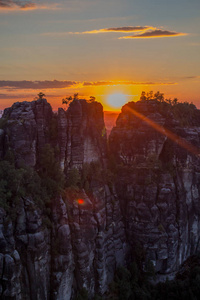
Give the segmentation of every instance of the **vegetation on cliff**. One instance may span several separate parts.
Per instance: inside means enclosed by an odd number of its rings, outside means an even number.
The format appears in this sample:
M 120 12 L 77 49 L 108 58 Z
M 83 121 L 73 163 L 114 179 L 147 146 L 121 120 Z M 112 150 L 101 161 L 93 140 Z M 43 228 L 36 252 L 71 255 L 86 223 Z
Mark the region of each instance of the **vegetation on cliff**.
M 140 101 L 150 103 L 154 102 L 156 104 L 155 111 L 160 112 L 163 116 L 167 117 L 172 116 L 179 122 L 181 126 L 195 126 L 199 125 L 200 112 L 192 102 L 181 102 L 176 98 L 173 99 L 164 97 L 164 94 L 159 92 L 153 93 L 153 91 L 147 92 L 149 93 L 142 92 L 140 99 Z M 131 102 L 127 105 L 131 106 Z
M 170 280 L 167 278 L 165 282 L 161 282 L 157 284 L 151 282 L 155 279 L 155 271 L 153 266 L 150 261 L 144 268 L 142 267 L 141 252 L 138 252 L 142 249 L 138 247 L 138 251 L 135 255 L 135 260 L 130 264 L 128 268 L 120 267 L 116 270 L 114 279 L 110 286 L 110 290 L 103 299 L 118 300 L 179 300 L 196 300 L 199 298 L 200 290 L 200 255 L 193 256 L 187 260 L 182 266 L 177 274 L 174 280 Z
M 23 202 L 22 206 L 29 202 L 35 211 L 40 211 L 43 219 L 41 228 L 52 235 L 51 253 L 57 264 L 62 254 L 68 256 L 61 271 L 66 272 L 67 264 L 75 258 L 69 278 L 73 277 L 72 273 L 82 271 L 80 283 L 73 294 L 79 300 L 91 298 L 90 280 L 95 281 L 95 289 L 98 290 L 102 279 L 104 291 L 107 287 L 104 280 L 109 272 L 111 281 L 116 265 L 122 265 L 116 271 L 109 290 L 103 299 L 167 299 L 195 299 L 199 292 L 198 285 L 200 274 L 196 264 L 189 273 L 173 281 L 152 285 L 155 275 L 172 271 L 166 261 L 169 259 L 172 266 L 177 266 L 174 262 L 180 248 L 173 248 L 178 239 L 184 242 L 185 236 L 180 236 L 186 227 L 181 222 L 190 212 L 187 211 L 185 182 L 187 188 L 191 186 L 192 192 L 188 192 L 188 199 L 191 201 L 191 215 L 197 217 L 198 177 L 191 177 L 195 172 L 195 158 L 185 150 L 175 147 L 171 141 L 142 122 L 138 123 L 127 108 L 136 109 L 142 114 L 152 117 L 157 123 L 177 131 L 192 142 L 197 135 L 192 135 L 183 126 L 194 126 L 199 123 L 199 112 L 192 103 L 178 103 L 177 99 L 167 101 L 161 93 L 155 93 L 152 97 L 144 95 L 138 103 L 130 102 L 122 108 L 122 112 L 112 133 L 108 145 L 110 152 L 108 156 L 104 146 L 105 139 L 102 108 L 92 100 L 92 104 L 76 99 L 71 104 L 67 113 L 63 110 L 61 116 L 50 113 L 43 118 L 41 107 L 46 111 L 47 104 L 41 99 L 36 115 L 34 115 L 36 106 L 27 104 L 15 106 L 11 123 L 8 118 L 2 121 L 2 139 L 10 141 L 5 147 L 0 149 L 3 153 L 0 163 L 0 206 L 4 208 L 12 221 L 14 227 L 20 214 L 17 210 L 19 201 Z M 33 155 L 25 161 L 32 163 L 32 168 L 23 163 L 23 157 L 28 151 Z M 88 278 L 88 292 L 84 287 L 85 279 L 92 269 L 94 279 Z M 92 257 L 90 270 L 85 277 L 88 257 Z M 123 254 L 131 264 L 126 268 L 121 258 Z M 182 169 L 189 173 L 190 179 L 182 177 Z M 196 243 L 195 233 L 191 230 L 190 240 Z M 136 245 L 139 240 L 146 246 L 138 249 Z M 190 228 L 195 228 L 190 217 Z M 131 253 L 126 254 L 126 243 Z M 103 298 L 96 294 L 95 300 Z M 55 282 L 59 287 L 60 277 Z M 20 139 L 22 134 L 26 134 L 26 138 Z M 99 151 L 101 155 L 95 155 L 95 151 Z M 91 110 L 88 117 L 88 104 Z M 32 123 L 28 120 L 33 114 Z M 20 148 L 24 151 L 20 157 Z M 30 137 L 33 131 L 38 132 Z M 177 173 L 181 180 L 177 181 Z M 7 121 L 10 126 L 7 130 Z M 84 139 L 87 133 L 86 144 Z M 96 120 L 98 113 L 100 117 Z M 10 150 L 13 144 L 13 151 Z M 88 151 L 85 156 L 84 151 Z
M 30 198 L 34 201 L 36 205 L 43 209 L 49 207 L 47 206 L 51 203 L 51 199 L 55 198 L 61 192 L 64 185 L 64 176 L 60 169 L 59 164 L 55 157 L 54 149 L 47 143 L 42 150 L 38 166 L 37 171 L 32 168 L 25 165 L 19 166 L 21 167 L 16 167 L 15 160 L 13 152 L 9 150 L 6 154 L 3 160 L 0 161 L 0 206 L 4 208 L 14 222 L 17 212 L 17 207 L 19 203 L 20 198 L 27 199 L 25 198 Z

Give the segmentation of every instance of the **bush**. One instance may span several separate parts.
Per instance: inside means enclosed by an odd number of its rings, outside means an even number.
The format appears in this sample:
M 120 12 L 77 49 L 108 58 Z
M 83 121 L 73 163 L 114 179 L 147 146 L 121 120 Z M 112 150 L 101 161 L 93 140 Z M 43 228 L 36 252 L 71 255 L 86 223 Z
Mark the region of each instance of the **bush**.
M 61 193 L 64 186 L 65 180 L 62 170 L 61 171 L 59 163 L 56 159 L 55 155 L 55 151 L 51 145 L 47 144 L 46 144 L 42 150 L 40 155 L 39 164 L 39 174 L 41 178 L 43 187 L 46 191 L 47 195 L 51 198 L 56 196 L 57 194 Z
M 48 206 L 51 201 L 51 199 L 61 192 L 64 184 L 64 178 L 58 163 L 55 158 L 54 151 L 50 145 L 46 145 L 43 150 L 41 154 L 40 161 L 40 168 L 38 173 L 32 168 L 25 166 L 20 168 L 16 168 L 14 164 L 14 156 L 12 152 L 8 151 L 4 159 L 6 160 L 0 161 L 0 206 L 4 208 L 8 212 L 10 217 L 15 220 L 17 212 L 17 207 L 21 198 L 31 198 L 40 208 L 44 209 Z
M 4 117 L 0 118 L 0 129 L 4 129 L 7 123 L 8 118 L 7 120 L 7 118 L 2 118 Z
M 73 168 L 68 172 L 67 181 L 67 186 L 70 187 L 70 186 L 72 187 L 76 187 L 80 186 L 81 178 L 80 174 L 79 173 L 78 169 L 74 168 Z
M 88 291 L 84 288 L 82 288 L 78 293 L 74 300 L 88 300 Z
M 4 208 L 9 214 L 11 217 L 10 208 L 12 206 L 12 219 L 15 219 L 17 207 L 19 203 L 20 198 L 31 197 L 40 207 L 44 206 L 43 200 L 47 197 L 42 189 L 41 180 L 37 173 L 32 169 L 28 167 L 16 169 L 14 165 L 9 162 L 4 160 L 5 161 L 0 161 L 0 206 Z

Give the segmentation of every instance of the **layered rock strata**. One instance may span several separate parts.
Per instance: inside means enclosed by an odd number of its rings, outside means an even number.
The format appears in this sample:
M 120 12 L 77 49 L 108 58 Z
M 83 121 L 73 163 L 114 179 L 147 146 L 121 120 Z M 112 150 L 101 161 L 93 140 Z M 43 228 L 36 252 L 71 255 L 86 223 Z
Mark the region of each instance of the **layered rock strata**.
M 200 146 L 200 122 L 196 121 L 183 126 L 172 112 L 166 113 L 160 109 L 160 104 L 155 101 L 135 102 L 124 106 L 115 126 L 110 135 L 109 148 L 114 157 L 115 179 L 108 184 L 107 179 L 98 180 L 92 175 L 89 191 L 82 188 L 77 191 L 68 189 L 63 195 L 51 200 L 50 211 L 50 224 L 46 211 L 39 208 L 33 196 L 20 198 L 15 221 L 11 221 L 10 215 L 0 208 L 0 297 L 5 300 L 12 299 L 42 299 L 69 300 L 74 298 L 77 291 L 84 287 L 88 290 L 90 299 L 97 293 L 103 296 L 113 278 L 116 268 L 121 265 L 127 265 L 132 259 L 137 247 L 143 248 L 145 255 L 144 267 L 149 261 L 153 262 L 159 280 L 164 276 L 171 276 L 185 259 L 199 250 L 200 213 L 199 209 L 200 189 L 200 165 L 198 153 Z M 58 114 L 54 114 L 46 100 L 42 99 L 34 102 L 16 103 L 4 112 L 5 123 L 0 132 L 0 154 L 2 158 L 12 150 L 18 166 L 28 165 L 37 169 L 42 149 L 47 144 L 58 150 L 57 160 L 65 174 L 73 168 L 81 170 L 92 162 L 97 162 L 106 174 L 107 161 L 112 159 L 108 156 L 102 106 L 97 102 L 89 103 L 84 100 L 74 100 L 68 110 L 59 109 Z M 187 143 L 179 143 L 183 138 Z
M 89 196 L 83 190 L 75 191 L 66 191 L 65 195 L 55 198 L 51 204 L 51 223 L 49 223 L 47 212 L 39 209 L 33 195 L 29 198 L 23 198 L 18 205 L 16 220 L 12 221 L 2 208 L 0 230 L 1 267 L 0 294 L 2 299 L 8 299 L 12 298 L 18 299 L 72 299 L 76 294 L 77 290 L 85 287 L 91 296 L 97 293 L 102 294 L 108 289 L 108 284 L 112 281 L 116 267 L 124 264 L 127 251 L 124 228 L 119 206 L 119 202 L 115 194 L 107 185 L 92 179 L 92 190 Z M 12 150 L 18 166 L 26 165 L 37 168 L 41 152 L 46 144 L 59 148 L 59 154 L 58 159 L 63 170 L 67 173 L 68 169 L 75 168 L 81 170 L 84 164 L 92 162 L 98 162 L 101 168 L 105 166 L 106 152 L 106 133 L 103 118 L 103 111 L 100 103 L 88 103 L 84 100 L 75 101 L 71 104 L 67 112 L 62 109 L 58 110 L 58 115 L 53 114 L 50 105 L 43 99 L 30 103 L 26 102 L 14 104 L 11 108 L 5 110 L 4 116 L 6 123 L 2 131 L 2 156 Z M 83 203 L 79 204 L 78 198 L 82 199 Z
M 146 255 L 146 262 L 152 261 L 158 274 L 163 274 L 165 278 L 177 270 L 181 263 L 189 256 L 199 251 L 200 217 L 199 213 L 200 187 L 200 162 L 198 152 L 200 148 L 200 120 L 193 125 L 183 126 L 180 121 L 176 119 L 172 112 L 167 114 L 159 108 L 161 104 L 154 101 L 144 101 L 146 102 L 131 103 L 124 106 L 110 137 L 110 148 L 118 163 L 122 165 L 117 184 L 117 190 L 123 212 L 128 240 L 134 250 L 136 241 L 143 245 Z

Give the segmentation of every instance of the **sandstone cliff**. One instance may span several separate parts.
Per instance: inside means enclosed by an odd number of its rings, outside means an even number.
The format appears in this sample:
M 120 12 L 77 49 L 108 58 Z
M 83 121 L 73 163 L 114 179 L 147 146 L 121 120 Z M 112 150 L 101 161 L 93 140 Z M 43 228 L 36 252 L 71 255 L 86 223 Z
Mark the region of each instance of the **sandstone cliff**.
M 144 266 L 150 261 L 154 264 L 158 280 L 174 274 L 185 259 L 199 250 L 199 200 L 200 186 L 198 149 L 200 145 L 200 125 L 199 110 L 195 111 L 195 117 L 185 125 L 177 118 L 173 110 L 162 109 L 160 103 L 149 101 L 126 104 L 118 118 L 116 127 L 112 130 L 109 141 L 109 148 L 113 157 L 108 153 L 102 106 L 98 102 L 89 103 L 84 100 L 74 100 L 68 110 L 59 109 L 58 114 L 54 114 L 46 100 L 42 99 L 34 102 L 15 103 L 11 108 L 5 110 L 4 117 L 5 121 L 0 132 L 0 154 L 3 159 L 12 149 L 17 167 L 28 165 L 37 172 L 41 172 L 41 153 L 47 143 L 55 150 L 56 158 L 67 179 L 70 171 L 76 169 L 81 178 L 77 188 L 66 185 L 62 193 L 50 199 L 44 205 L 39 204 L 36 193 L 28 196 L 24 192 L 17 203 L 10 203 L 10 208 L 0 209 L 0 298 L 5 299 L 41 299 L 70 300 L 76 296 L 76 292 L 84 287 L 88 290 L 90 299 L 95 294 L 103 295 L 113 279 L 116 268 L 121 265 L 128 265 L 133 258 L 138 245 L 145 251 Z M 183 138 L 189 142 L 185 144 L 171 139 L 179 139 Z M 0 195 L 4 192 L 3 180 Z M 12 210 L 16 212 L 13 219 Z M 112 165 L 108 171 L 107 165 Z M 140 114 L 146 118 L 139 118 Z M 150 118 L 150 123 L 145 120 Z M 159 125 L 158 131 L 155 124 Z
M 130 103 L 124 106 L 110 137 L 111 152 L 114 153 L 117 163 L 122 165 L 117 179 L 117 190 L 123 212 L 128 240 L 134 250 L 136 240 L 143 245 L 146 255 L 146 264 L 148 260 L 153 262 L 156 272 L 163 275 L 169 276 L 175 272 L 182 262 L 189 256 L 199 251 L 200 216 L 199 211 L 200 180 L 199 173 L 200 162 L 198 152 L 200 148 L 200 112 L 194 108 L 195 117 L 185 126 L 180 118 L 176 118 L 173 109 L 156 101 L 141 101 L 136 103 Z
M 77 192 L 74 188 L 64 191 L 62 195 L 53 199 L 46 209 L 38 205 L 34 195 L 22 197 L 18 203 L 15 219 L 11 220 L 8 213 L 1 209 L 1 229 L 0 233 L 1 265 L 0 295 L 2 299 L 9 299 L 13 297 L 17 299 L 70 299 L 76 295 L 77 290 L 85 287 L 91 296 L 97 293 L 103 294 L 108 289 L 108 284 L 112 281 L 116 267 L 125 263 L 126 245 L 124 227 L 116 194 L 101 180 L 95 179 L 95 174 L 91 174 L 91 187 L 88 195 L 81 187 Z M 107 148 L 102 106 L 98 103 L 88 103 L 84 100 L 74 101 L 69 108 L 67 112 L 62 109 L 58 110 L 58 115 L 54 115 L 49 104 L 44 99 L 30 103 L 26 102 L 14 104 L 11 108 L 5 110 L 4 117 L 6 121 L 2 134 L 2 157 L 9 151 L 13 151 L 17 166 L 28 165 L 37 169 L 40 168 L 40 153 L 46 144 L 59 149 L 57 158 L 63 171 L 67 174 L 69 169 L 76 168 L 81 172 L 83 165 L 89 166 L 89 162 L 99 163 L 100 168 L 104 168 L 105 164 Z M 79 198 L 83 199 L 83 204 L 78 203 Z

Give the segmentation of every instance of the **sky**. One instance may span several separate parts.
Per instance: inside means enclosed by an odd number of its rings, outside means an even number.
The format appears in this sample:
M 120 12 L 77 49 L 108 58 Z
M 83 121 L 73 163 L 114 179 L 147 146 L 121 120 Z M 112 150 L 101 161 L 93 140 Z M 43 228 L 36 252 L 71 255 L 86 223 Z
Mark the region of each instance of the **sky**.
M 54 109 L 62 106 L 62 99 L 78 92 L 80 98 L 88 98 L 94 95 L 103 105 L 105 110 L 112 110 L 117 109 L 108 104 L 109 95 L 120 93 L 126 96 L 127 101 L 137 101 L 142 91 L 159 91 L 164 93 L 166 98 L 177 98 L 181 101 L 193 102 L 200 109 L 200 0 L 72 0 L 58 1 L 32 0 L 0 0 L 0 109 L 11 106 L 13 102 L 22 101 L 31 101 L 42 91 Z

